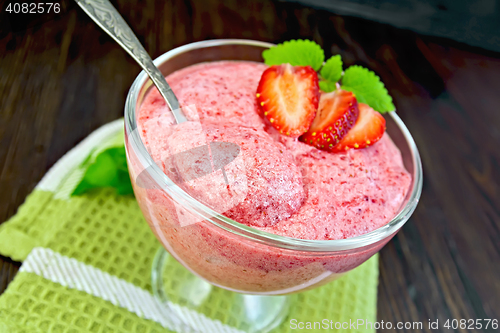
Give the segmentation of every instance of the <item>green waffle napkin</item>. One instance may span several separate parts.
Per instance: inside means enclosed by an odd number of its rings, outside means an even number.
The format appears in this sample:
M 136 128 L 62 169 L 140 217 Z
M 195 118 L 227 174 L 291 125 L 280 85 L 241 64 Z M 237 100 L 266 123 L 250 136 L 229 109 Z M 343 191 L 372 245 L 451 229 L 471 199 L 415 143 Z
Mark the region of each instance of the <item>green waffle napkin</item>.
M 163 332 L 240 332 L 227 323 L 234 323 L 234 318 L 222 317 L 217 321 L 171 302 L 163 303 L 152 295 L 151 272 L 152 261 L 160 245 L 147 225 L 133 196 L 119 196 L 114 189 L 109 188 L 90 191 L 83 196 L 69 196 L 85 173 L 82 163 L 98 149 L 120 145 L 123 137 L 123 120 L 119 119 L 98 129 L 56 163 L 9 221 L 0 225 L 0 254 L 23 262 L 21 269 L 0 298 L 0 332 L 16 333 L 21 332 L 140 332 L 144 333 Z M 313 290 L 293 295 L 289 315 L 273 332 L 317 331 L 356 332 L 375 332 L 369 327 L 346 328 L 346 324 L 362 320 L 375 324 L 378 275 L 378 255 L 338 280 Z M 345 326 L 338 329 L 294 329 L 301 321 L 305 325 L 325 320 Z M 220 293 L 218 304 L 224 304 L 225 293 Z M 174 280 L 179 277 L 172 273 L 169 278 Z M 173 313 L 184 313 L 180 317 Z

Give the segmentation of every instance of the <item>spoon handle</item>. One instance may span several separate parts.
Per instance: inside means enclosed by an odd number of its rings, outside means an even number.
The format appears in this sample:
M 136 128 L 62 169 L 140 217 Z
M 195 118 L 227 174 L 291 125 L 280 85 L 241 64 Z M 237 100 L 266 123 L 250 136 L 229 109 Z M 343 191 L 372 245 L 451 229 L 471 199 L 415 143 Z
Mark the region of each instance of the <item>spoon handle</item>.
M 78 4 L 93 20 L 97 24 L 129 53 L 149 76 L 172 111 L 177 123 L 181 123 L 187 120 L 180 107 L 178 100 L 159 69 L 155 66 L 151 58 L 141 44 L 131 29 L 118 12 L 108 0 L 75 0 Z

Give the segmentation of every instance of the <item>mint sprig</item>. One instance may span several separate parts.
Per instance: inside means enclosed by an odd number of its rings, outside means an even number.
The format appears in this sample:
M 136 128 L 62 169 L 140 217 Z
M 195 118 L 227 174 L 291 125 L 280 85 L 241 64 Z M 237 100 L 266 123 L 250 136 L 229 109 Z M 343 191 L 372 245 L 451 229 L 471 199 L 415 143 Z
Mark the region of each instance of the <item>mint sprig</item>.
M 396 110 L 392 98 L 378 76 L 372 71 L 360 66 L 354 65 L 347 68 L 344 73 L 342 71 L 343 63 L 340 55 L 335 55 L 328 59 L 323 65 L 324 57 L 324 53 L 320 46 L 314 42 L 309 40 L 291 40 L 265 50 L 262 54 L 264 60 L 267 65 L 279 65 L 285 63 L 289 63 L 293 66 L 311 66 L 315 71 L 319 71 L 320 76 L 319 87 L 324 92 L 330 92 L 336 90 L 338 82 L 342 89 L 353 92 L 359 102 L 367 104 L 375 110 L 383 113 Z
M 308 40 L 291 40 L 275 46 L 263 51 L 262 55 L 266 64 L 270 66 L 275 65 L 279 65 L 285 63 L 289 63 L 293 66 L 311 66 L 316 71 L 320 70 L 325 58 L 324 53 L 321 47 L 315 42 Z
M 114 147 L 106 149 L 98 153 L 97 156 L 90 157 L 82 164 L 82 168 L 87 168 L 82 179 L 73 192 L 72 195 L 80 195 L 92 189 L 99 188 L 110 187 L 115 188 L 118 194 L 123 195 L 132 194 L 133 191 L 127 166 L 126 155 L 124 146 L 119 147 Z

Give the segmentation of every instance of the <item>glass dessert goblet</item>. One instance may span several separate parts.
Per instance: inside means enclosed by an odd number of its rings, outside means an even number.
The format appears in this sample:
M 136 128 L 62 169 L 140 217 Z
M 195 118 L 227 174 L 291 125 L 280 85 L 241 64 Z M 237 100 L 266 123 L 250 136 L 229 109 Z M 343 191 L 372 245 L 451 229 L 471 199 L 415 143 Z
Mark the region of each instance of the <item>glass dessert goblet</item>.
M 401 119 L 393 112 L 384 115 L 388 133 L 402 154 L 404 166 L 412 178 L 410 187 L 398 213 L 383 226 L 375 230 L 359 236 L 338 240 L 306 240 L 281 236 L 258 230 L 228 218 L 205 203 L 191 196 L 175 178 L 175 174 L 162 171 L 175 168 L 173 159 L 165 159 L 161 169 L 155 162 L 141 136 L 137 119 L 146 95 L 153 87 L 146 74 L 141 72 L 132 85 L 127 98 L 125 109 L 125 143 L 130 174 L 136 198 L 149 225 L 162 245 L 154 261 L 152 275 L 154 293 L 163 300 L 179 304 L 248 332 L 266 332 L 280 323 L 287 314 L 288 300 L 286 295 L 317 287 L 335 279 L 363 263 L 382 248 L 406 222 L 416 208 L 422 190 L 422 169 L 419 154 L 413 139 Z M 198 42 L 179 47 L 164 54 L 154 61 L 165 76 L 185 67 L 204 62 L 230 60 L 262 62 L 262 52 L 273 44 L 248 40 L 228 40 Z

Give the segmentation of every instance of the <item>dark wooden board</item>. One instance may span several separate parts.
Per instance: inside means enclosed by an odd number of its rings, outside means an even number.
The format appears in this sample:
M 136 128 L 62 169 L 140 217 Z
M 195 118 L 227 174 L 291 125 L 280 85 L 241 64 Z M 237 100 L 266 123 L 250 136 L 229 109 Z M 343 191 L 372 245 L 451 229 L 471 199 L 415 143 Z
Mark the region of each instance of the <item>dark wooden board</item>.
M 321 44 L 328 55 L 340 52 L 346 65 L 359 64 L 369 67 L 380 75 L 394 98 L 398 112 L 413 134 L 422 156 L 425 178 L 421 201 L 413 216 L 398 234 L 381 252 L 381 267 L 377 318 L 386 321 L 421 321 L 427 324 L 427 320 L 500 318 L 500 58 L 499 54 L 357 18 L 342 16 L 298 4 L 261 0 L 250 2 L 203 0 L 181 1 L 123 1 L 113 2 L 138 35 L 150 54 L 155 57 L 174 47 L 195 41 L 218 38 L 244 38 L 275 42 L 296 38 L 310 38 Z M 46 172 L 61 156 L 96 128 L 121 116 L 128 88 L 139 71 L 138 65 L 74 5 L 64 13 L 34 27 L 16 32 L 0 31 L 0 207 L 0 222 L 8 220 Z M 17 272 L 19 264 L 0 256 L 0 293 Z

